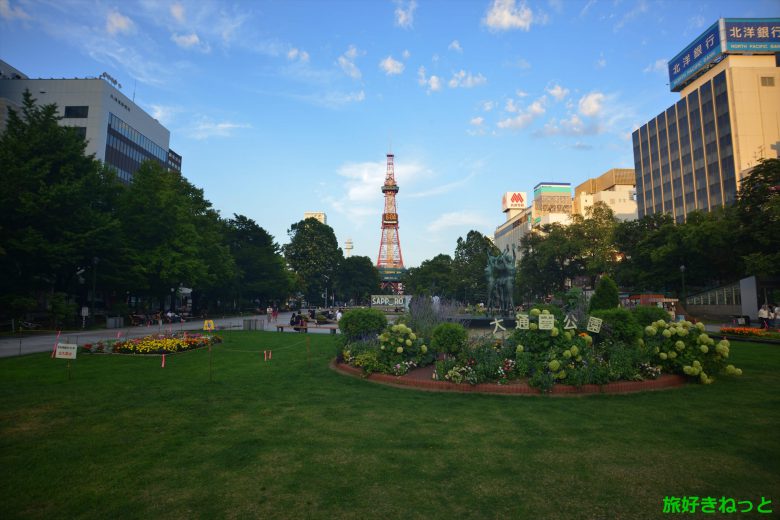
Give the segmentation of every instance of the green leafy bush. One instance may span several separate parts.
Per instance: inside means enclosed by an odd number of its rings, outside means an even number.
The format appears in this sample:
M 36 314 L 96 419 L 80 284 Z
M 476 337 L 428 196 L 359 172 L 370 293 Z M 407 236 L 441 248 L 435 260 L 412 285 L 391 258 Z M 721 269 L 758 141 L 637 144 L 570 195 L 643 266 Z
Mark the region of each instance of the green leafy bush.
M 645 327 L 644 343 L 649 350 L 653 362 L 658 363 L 665 372 L 683 374 L 695 378 L 703 384 L 709 384 L 715 381 L 714 375 L 723 372 L 729 375 L 741 376 L 742 370 L 727 362 L 731 345 L 725 339 L 716 343 L 704 330 L 704 325 L 700 323 L 694 325 L 688 321 L 676 322 L 667 322 L 663 320 L 659 320 Z
M 382 365 L 379 361 L 377 351 L 373 350 L 369 350 L 356 355 L 353 362 L 354 366 L 358 367 L 363 369 L 366 375 L 369 375 L 374 372 L 382 371 Z
M 595 292 L 590 301 L 590 311 L 605 309 L 612 309 L 619 306 L 619 295 L 618 288 L 614 281 L 607 276 L 603 276 L 598 283 Z
M 339 322 L 339 329 L 345 336 L 348 341 L 373 338 L 379 334 L 387 325 L 387 320 L 383 312 L 375 309 L 355 309 L 346 311 Z
M 669 320 L 670 316 L 668 312 L 662 308 L 655 306 L 650 306 L 640 305 L 629 310 L 641 327 L 647 326 L 659 320 L 663 320 L 665 321 Z
M 600 333 L 596 336 L 601 340 L 610 340 L 613 342 L 622 342 L 629 345 L 634 345 L 642 335 L 642 328 L 636 320 L 633 314 L 627 310 L 622 308 L 616 308 L 605 310 L 596 310 L 591 312 L 592 316 L 603 319 L 602 327 Z
M 441 323 L 434 328 L 431 335 L 431 345 L 434 351 L 457 355 L 465 346 L 468 338 L 468 334 L 464 326 L 458 323 Z

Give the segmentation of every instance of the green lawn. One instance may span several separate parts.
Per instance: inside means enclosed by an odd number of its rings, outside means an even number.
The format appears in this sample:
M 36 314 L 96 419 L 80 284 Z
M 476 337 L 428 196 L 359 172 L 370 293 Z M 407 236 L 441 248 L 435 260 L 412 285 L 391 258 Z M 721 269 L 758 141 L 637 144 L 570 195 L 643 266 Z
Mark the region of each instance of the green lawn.
M 209 354 L 204 350 L 169 356 L 164 370 L 158 357 L 81 355 L 74 365 L 72 381 L 66 379 L 65 362 L 42 354 L 0 360 L 0 518 L 429 518 L 625 518 L 661 518 L 663 496 L 723 496 L 757 501 L 764 495 L 780 510 L 780 346 L 733 343 L 732 361 L 746 372 L 741 378 L 719 378 L 716 384 L 635 395 L 563 398 L 540 396 L 497 396 L 420 392 L 383 386 L 334 373 L 327 365 L 334 352 L 332 336 L 311 334 L 311 367 L 307 366 L 306 335 L 233 331 L 213 353 L 213 383 L 209 383 Z M 261 350 L 273 348 L 273 361 L 264 363 Z

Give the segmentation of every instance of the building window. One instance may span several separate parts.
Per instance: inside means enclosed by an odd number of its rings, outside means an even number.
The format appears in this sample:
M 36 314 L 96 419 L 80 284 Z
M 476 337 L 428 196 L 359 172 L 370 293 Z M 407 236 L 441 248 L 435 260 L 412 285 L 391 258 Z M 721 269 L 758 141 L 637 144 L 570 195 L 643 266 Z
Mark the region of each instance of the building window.
M 762 77 L 760 78 L 761 82 L 761 86 L 764 87 L 774 87 L 775 85 L 775 78 L 773 77 Z
M 64 118 L 87 118 L 89 106 L 66 106 L 64 113 Z
M 80 138 L 85 139 L 86 139 L 86 134 L 87 128 L 82 126 L 74 126 L 73 129 Z

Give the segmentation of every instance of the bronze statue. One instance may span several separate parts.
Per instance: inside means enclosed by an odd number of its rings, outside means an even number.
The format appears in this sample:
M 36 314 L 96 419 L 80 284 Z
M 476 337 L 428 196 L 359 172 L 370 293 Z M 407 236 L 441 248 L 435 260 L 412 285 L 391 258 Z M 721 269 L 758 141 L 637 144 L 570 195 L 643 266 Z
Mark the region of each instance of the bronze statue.
M 488 255 L 488 264 L 485 269 L 486 276 L 488 284 L 488 312 L 492 312 L 495 309 L 500 315 L 511 315 L 514 309 L 513 296 L 514 281 L 516 270 L 516 249 L 513 243 L 510 256 L 509 244 L 505 247 L 505 251 L 495 256 Z

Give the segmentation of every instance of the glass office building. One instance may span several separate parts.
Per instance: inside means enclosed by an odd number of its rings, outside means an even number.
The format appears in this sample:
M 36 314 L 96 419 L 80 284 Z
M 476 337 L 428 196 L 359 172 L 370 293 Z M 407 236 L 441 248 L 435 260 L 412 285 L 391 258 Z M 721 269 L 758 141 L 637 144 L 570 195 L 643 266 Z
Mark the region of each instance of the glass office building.
M 780 20 L 770 19 L 753 20 L 720 19 L 669 63 L 671 90 L 680 92 L 681 99 L 632 133 L 637 196 L 637 212 L 639 217 L 660 212 L 672 215 L 676 221 L 683 222 L 692 210 L 709 211 L 735 203 L 741 181 L 761 159 L 777 157 L 780 143 L 780 57 Z M 756 42 L 748 41 L 746 34 L 767 35 L 753 38 Z

